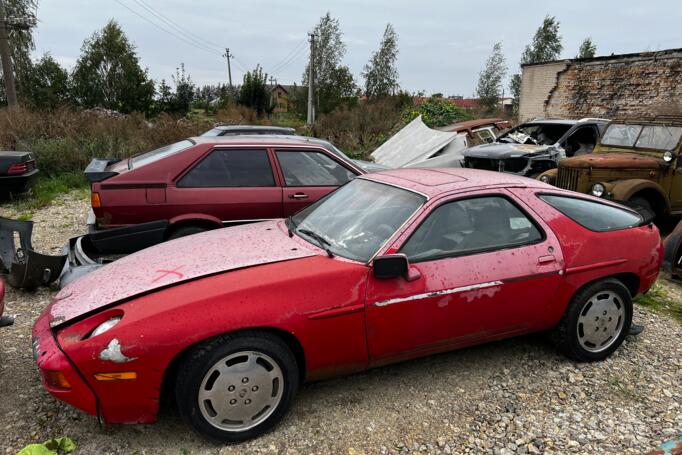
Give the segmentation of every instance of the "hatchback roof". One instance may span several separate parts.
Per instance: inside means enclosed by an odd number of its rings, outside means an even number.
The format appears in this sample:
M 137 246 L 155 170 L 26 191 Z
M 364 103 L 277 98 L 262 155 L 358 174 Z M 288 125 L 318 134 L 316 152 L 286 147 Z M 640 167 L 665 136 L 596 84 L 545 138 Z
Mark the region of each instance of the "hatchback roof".
M 250 132 L 256 133 L 259 132 L 278 132 L 282 134 L 294 134 L 296 129 L 289 127 L 285 127 L 265 125 L 217 125 L 212 129 L 218 129 L 222 131 L 238 133 L 239 132 L 244 132 L 248 134 Z
M 403 168 L 392 170 L 382 171 L 361 176 L 363 178 L 398 186 L 418 192 L 430 197 L 436 196 L 443 193 L 465 189 L 473 189 L 493 186 L 502 187 L 512 186 L 517 187 L 528 187 L 552 189 L 557 188 L 536 180 L 511 174 L 466 168 Z

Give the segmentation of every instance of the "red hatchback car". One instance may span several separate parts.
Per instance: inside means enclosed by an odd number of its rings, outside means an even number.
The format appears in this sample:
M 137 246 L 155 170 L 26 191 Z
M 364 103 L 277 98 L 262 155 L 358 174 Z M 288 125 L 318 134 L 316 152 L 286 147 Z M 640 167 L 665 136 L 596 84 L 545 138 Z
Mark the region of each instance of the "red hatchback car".
M 84 173 L 91 180 L 92 202 L 96 228 L 110 228 L 166 219 L 170 224 L 166 237 L 173 238 L 231 224 L 238 224 L 248 221 L 282 218 L 293 214 L 364 172 L 358 165 L 331 147 L 324 147 L 322 142 L 291 136 L 228 136 L 224 137 L 194 137 L 121 161 L 93 160 Z
M 181 416 L 198 432 L 217 441 L 237 441 L 254 437 L 273 427 L 286 412 L 301 382 L 341 375 L 420 356 L 532 332 L 551 330 L 560 349 L 573 359 L 587 361 L 603 359 L 619 347 L 632 323 L 632 297 L 649 289 L 658 276 L 663 250 L 657 228 L 633 211 L 613 203 L 510 174 L 464 169 L 404 169 L 363 175 L 288 220 L 275 220 L 220 229 L 160 244 L 107 265 L 67 285 L 38 319 L 33 330 L 33 349 L 47 390 L 57 397 L 110 423 L 146 423 L 155 421 L 161 390 L 173 390 Z

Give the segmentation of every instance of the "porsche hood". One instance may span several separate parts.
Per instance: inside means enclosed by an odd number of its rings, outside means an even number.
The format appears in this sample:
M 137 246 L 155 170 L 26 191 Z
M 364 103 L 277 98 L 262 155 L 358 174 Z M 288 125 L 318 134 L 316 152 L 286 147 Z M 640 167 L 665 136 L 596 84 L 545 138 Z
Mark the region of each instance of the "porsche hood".
M 79 316 L 150 291 L 226 271 L 312 256 L 317 254 L 313 248 L 308 248 L 288 237 L 283 221 L 271 221 L 214 230 L 163 243 L 130 255 L 98 269 L 69 284 L 56 295 L 50 308 L 50 325 L 54 327 Z

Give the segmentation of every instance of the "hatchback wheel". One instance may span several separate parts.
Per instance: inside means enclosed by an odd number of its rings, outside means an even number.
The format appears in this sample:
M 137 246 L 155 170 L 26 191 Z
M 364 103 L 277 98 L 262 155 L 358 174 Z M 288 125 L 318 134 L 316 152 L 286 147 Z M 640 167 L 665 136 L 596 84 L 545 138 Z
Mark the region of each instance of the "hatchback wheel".
M 258 332 L 247 332 L 236 335 L 228 335 L 219 337 L 194 349 L 180 368 L 176 386 L 176 397 L 181 415 L 200 434 L 222 442 L 238 442 L 258 436 L 272 428 L 286 413 L 298 387 L 299 375 L 295 357 L 284 342 L 273 334 Z
M 561 321 L 554 330 L 553 337 L 557 345 L 570 357 L 579 361 L 601 360 L 607 357 L 619 347 L 627 334 L 631 324 L 633 311 L 631 297 L 629 291 L 620 281 L 613 279 L 606 279 L 587 286 L 576 294 L 571 301 Z

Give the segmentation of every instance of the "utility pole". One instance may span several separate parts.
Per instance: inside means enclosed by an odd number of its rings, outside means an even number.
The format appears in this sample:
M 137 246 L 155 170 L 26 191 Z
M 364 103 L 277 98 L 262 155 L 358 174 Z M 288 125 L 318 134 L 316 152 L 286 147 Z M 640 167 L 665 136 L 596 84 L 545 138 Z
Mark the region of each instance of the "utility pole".
M 231 66 L 230 61 L 231 57 L 229 48 L 226 48 L 226 53 L 222 56 L 227 59 L 228 72 L 229 84 L 230 89 L 232 89 Z
M 5 85 L 5 90 L 9 108 L 18 105 L 12 62 L 11 52 L 9 44 L 9 30 L 28 30 L 35 25 L 35 18 L 31 17 L 17 18 L 7 18 L 3 0 L 0 0 L 0 62 L 2 66 Z
M 9 29 L 2 0 L 0 0 L 0 57 L 2 65 L 7 100 L 9 108 L 17 105 L 17 100 L 13 69 L 9 44 Z
M 310 39 L 310 63 L 309 61 L 308 95 L 307 125 L 312 126 L 315 120 L 314 99 L 314 64 L 315 42 L 315 36 L 313 33 L 309 33 Z

